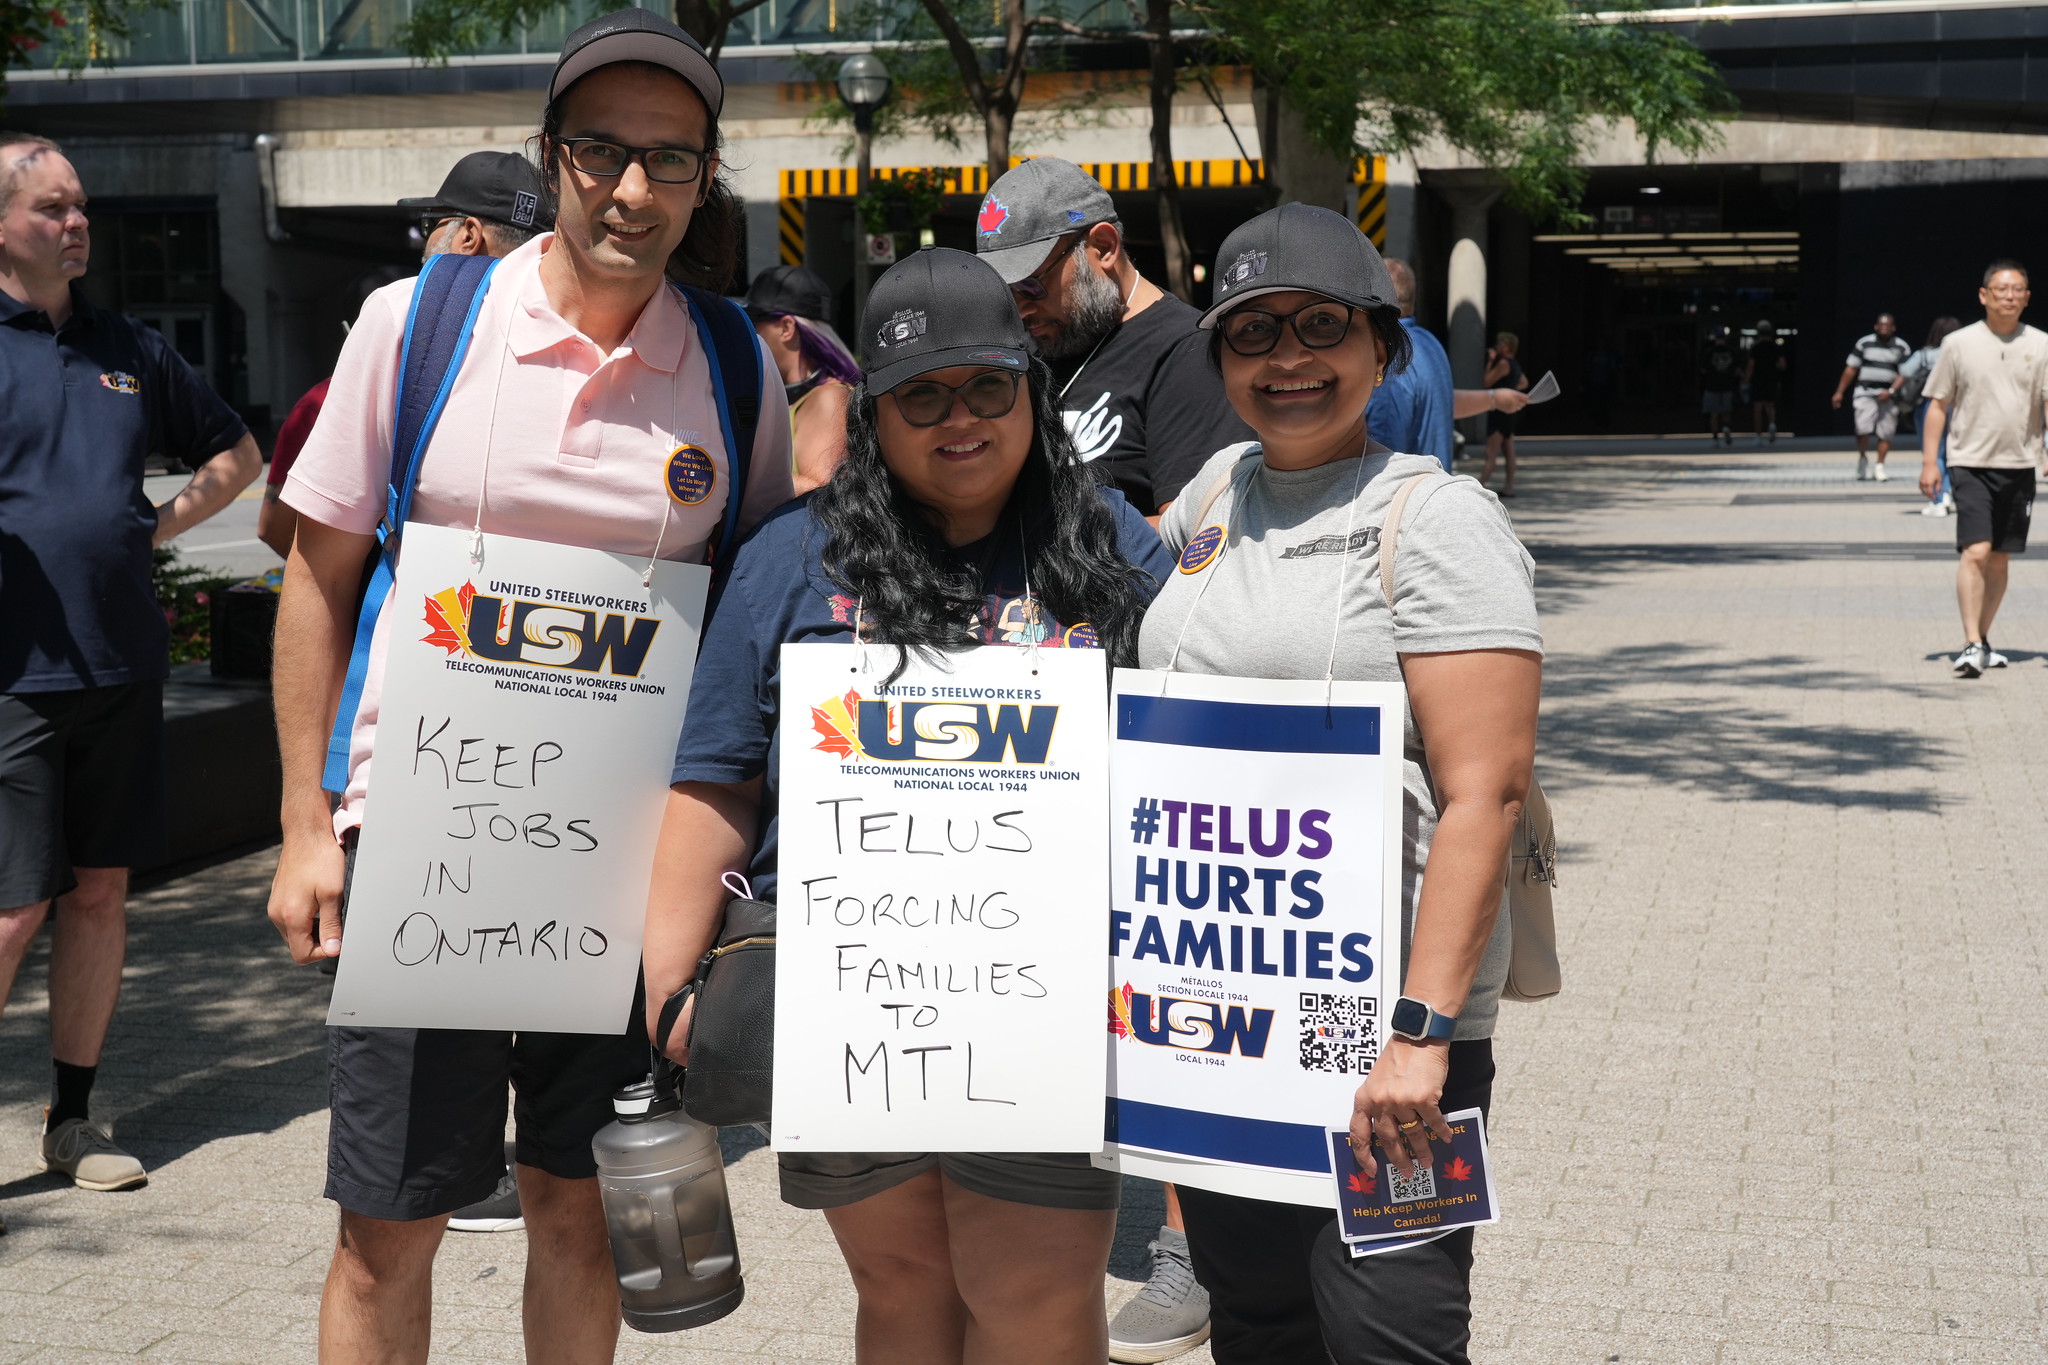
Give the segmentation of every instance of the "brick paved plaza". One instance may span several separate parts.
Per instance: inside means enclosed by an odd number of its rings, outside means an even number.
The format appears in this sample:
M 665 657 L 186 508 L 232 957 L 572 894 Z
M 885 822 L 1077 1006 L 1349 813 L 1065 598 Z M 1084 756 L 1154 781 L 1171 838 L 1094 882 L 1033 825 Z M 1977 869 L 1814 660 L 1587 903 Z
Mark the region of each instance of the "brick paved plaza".
M 2048 570 L 2020 561 L 1995 638 L 2013 666 L 1974 682 L 1953 681 L 1952 521 L 1919 518 L 1908 483 L 1854 484 L 1853 457 L 1743 453 L 1712 458 L 1536 457 L 1513 513 L 1538 558 L 1550 653 L 1540 771 L 1556 802 L 1564 849 L 1560 910 L 1567 992 L 1551 1004 L 1503 1008 L 1494 1127 L 1505 1221 L 1479 1235 L 1474 1357 L 1488 1365 L 2040 1362 L 2048 1359 L 2042 1273 L 2048 1270 L 2048 1068 L 2031 1053 L 2048 1031 L 2042 912 L 2048 904 Z M 101 1360 L 309 1362 L 334 1215 L 320 1199 L 325 1126 L 321 1028 L 326 979 L 290 966 L 262 914 L 272 854 L 258 853 L 154 888 L 136 903 L 128 985 L 100 1082 L 100 1110 L 155 1174 L 142 1192 L 88 1195 L 35 1172 L 35 1133 L 47 1079 L 43 950 L 31 957 L 0 1045 L 0 1363 Z M 823 1220 L 775 1201 L 770 1154 L 741 1142 L 728 1148 L 750 1295 L 739 1314 L 677 1338 L 626 1337 L 622 1361 L 850 1361 L 853 1297 Z M 451 1236 L 438 1264 L 435 1359 L 516 1362 L 522 1236 Z M 1133 1188 L 1111 1283 L 1113 1304 L 1135 1291 L 1157 1188 Z

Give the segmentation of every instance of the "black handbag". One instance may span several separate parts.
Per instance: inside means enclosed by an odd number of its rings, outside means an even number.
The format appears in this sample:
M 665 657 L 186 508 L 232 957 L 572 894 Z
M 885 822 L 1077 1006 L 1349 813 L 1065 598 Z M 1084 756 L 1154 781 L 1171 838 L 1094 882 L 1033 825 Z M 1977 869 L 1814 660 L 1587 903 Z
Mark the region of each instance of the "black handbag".
M 695 979 L 666 1000 L 657 1021 L 657 1051 L 663 1052 L 684 1006 L 694 995 L 697 1001 L 688 1035 L 689 1061 L 683 1073 L 681 1097 L 684 1110 L 701 1122 L 721 1126 L 768 1122 L 771 1109 L 774 1032 L 776 906 L 763 901 L 738 896 L 727 903 L 718 940 L 699 962 Z

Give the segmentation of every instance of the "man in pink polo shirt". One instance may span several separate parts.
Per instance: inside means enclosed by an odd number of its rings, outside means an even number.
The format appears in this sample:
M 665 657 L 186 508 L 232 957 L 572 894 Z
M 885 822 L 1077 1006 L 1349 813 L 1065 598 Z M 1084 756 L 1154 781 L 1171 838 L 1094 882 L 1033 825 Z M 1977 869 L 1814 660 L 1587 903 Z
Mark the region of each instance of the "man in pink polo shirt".
M 699 45 L 653 10 L 628 9 L 594 21 L 568 36 L 542 121 L 542 176 L 559 200 L 556 230 L 507 256 L 490 282 L 467 356 L 422 462 L 412 520 L 661 559 L 703 561 L 732 485 L 707 359 L 684 300 L 663 282 L 670 254 L 719 268 L 735 240 L 732 197 L 716 177 L 721 80 Z M 647 1041 L 636 1031 L 604 1036 L 419 1029 L 330 1029 L 331 1117 L 327 1195 L 341 1205 L 340 1234 L 323 1297 L 319 1346 L 323 1362 L 425 1361 L 431 1316 L 431 1266 L 449 1213 L 491 1193 L 501 1175 L 507 1079 L 516 1091 L 518 1185 L 529 1238 L 524 1311 L 528 1359 L 570 1365 L 611 1360 L 620 1319 L 589 1140 L 611 1117 L 611 1091 L 646 1073 Z M 323 761 L 351 649 L 361 571 L 385 506 L 400 347 L 413 281 L 373 294 L 345 346 L 320 418 L 281 495 L 300 515 L 277 624 L 275 694 L 284 769 L 283 846 L 269 913 L 299 963 L 341 953 L 348 861 L 371 774 L 388 612 L 383 615 L 352 737 L 347 792 L 334 812 L 321 788 Z M 744 531 L 791 496 L 788 420 L 780 384 L 764 385 L 739 525 Z M 667 465 L 684 446 L 710 454 L 713 494 L 688 504 L 669 494 Z

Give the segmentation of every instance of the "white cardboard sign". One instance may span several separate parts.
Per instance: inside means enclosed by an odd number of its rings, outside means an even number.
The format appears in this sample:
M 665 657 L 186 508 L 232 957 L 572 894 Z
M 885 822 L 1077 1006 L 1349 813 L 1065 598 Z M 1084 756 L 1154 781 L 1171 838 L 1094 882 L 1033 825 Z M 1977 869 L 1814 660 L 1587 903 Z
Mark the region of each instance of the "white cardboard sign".
M 778 951 L 772 1145 L 783 1151 L 1100 1151 L 1105 1067 L 1101 1042 L 1108 845 L 1106 675 L 1101 650 L 986 646 L 950 656 L 943 665 L 913 662 L 898 682 L 884 687 L 895 649 L 819 643 L 782 646 Z
M 1371 1067 L 1401 978 L 1401 861 L 1403 690 L 1398 684 L 1259 680 L 1119 669 L 1112 687 L 1110 1146 L 1102 1162 L 1130 1173 L 1261 1199 L 1327 1207 L 1330 1197 L 1329 1128 L 1348 1119 L 1355 1090 Z
M 710 572 L 703 566 L 661 562 L 643 587 L 644 558 L 486 534 L 481 568 L 470 562 L 471 532 L 408 523 L 392 597 L 375 751 L 329 1024 L 614 1033 L 627 1026 L 636 983 L 652 859 L 694 663 Z

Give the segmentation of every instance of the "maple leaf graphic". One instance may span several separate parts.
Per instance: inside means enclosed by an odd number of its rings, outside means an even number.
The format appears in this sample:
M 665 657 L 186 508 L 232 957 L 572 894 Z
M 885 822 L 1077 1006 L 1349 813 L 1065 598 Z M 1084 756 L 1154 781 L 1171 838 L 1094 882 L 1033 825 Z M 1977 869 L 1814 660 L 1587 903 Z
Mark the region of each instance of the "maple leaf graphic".
M 1362 1172 L 1357 1172 L 1350 1175 L 1347 1179 L 1348 1188 L 1355 1193 L 1370 1195 L 1376 1193 L 1377 1180 L 1375 1175 L 1367 1175 Z
M 424 617 L 431 630 L 422 642 L 443 648 L 450 654 L 469 652 L 465 635 L 474 592 L 473 585 L 465 582 L 459 590 L 447 590 L 426 599 Z
M 1470 1179 L 1473 1174 L 1473 1167 L 1461 1157 L 1455 1157 L 1441 1168 L 1441 1173 L 1447 1180 L 1462 1182 Z
M 1130 1037 L 1132 1030 L 1131 1015 L 1132 987 L 1126 982 L 1122 987 L 1110 991 L 1110 1016 L 1108 1022 L 1109 1030 L 1118 1038 Z
M 832 754 L 844 760 L 858 752 L 855 740 L 858 710 L 861 700 L 857 689 L 850 689 L 844 695 L 810 709 L 813 729 L 823 737 L 813 748 Z

